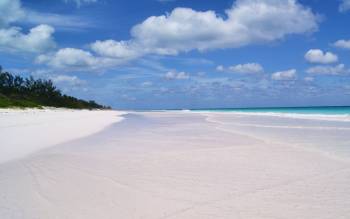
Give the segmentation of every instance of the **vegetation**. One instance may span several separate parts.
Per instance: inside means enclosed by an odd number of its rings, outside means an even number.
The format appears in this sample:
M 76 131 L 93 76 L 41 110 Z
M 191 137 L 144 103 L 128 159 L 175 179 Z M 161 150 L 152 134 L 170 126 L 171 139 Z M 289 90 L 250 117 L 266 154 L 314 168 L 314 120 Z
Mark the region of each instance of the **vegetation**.
M 60 90 L 56 88 L 51 80 L 35 79 L 33 77 L 25 78 L 18 76 L 13 75 L 8 72 L 3 72 L 0 65 L 0 108 L 9 107 L 41 107 L 43 106 L 60 107 L 78 109 L 109 109 L 109 107 L 103 106 L 98 104 L 94 101 L 86 101 L 62 94 Z

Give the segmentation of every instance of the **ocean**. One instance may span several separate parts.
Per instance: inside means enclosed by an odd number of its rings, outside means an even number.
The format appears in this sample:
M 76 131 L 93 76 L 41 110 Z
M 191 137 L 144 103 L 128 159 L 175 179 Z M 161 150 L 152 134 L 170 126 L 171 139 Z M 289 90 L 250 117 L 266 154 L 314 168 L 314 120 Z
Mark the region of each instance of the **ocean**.
M 258 108 L 228 108 L 206 109 L 191 109 L 191 111 L 200 111 L 221 112 L 232 112 L 253 113 L 278 113 L 299 114 L 306 114 L 327 115 L 350 115 L 350 106 L 329 106 L 321 107 L 317 106 L 319 107 L 280 107 Z

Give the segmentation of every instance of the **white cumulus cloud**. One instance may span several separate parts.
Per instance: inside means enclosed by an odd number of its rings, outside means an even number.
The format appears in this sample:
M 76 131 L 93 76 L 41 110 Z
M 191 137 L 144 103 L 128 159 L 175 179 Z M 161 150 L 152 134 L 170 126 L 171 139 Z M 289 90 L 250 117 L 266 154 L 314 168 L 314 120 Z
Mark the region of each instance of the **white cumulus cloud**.
M 44 54 L 37 57 L 36 62 L 39 64 L 45 64 L 51 67 L 59 69 L 63 69 L 68 68 L 66 69 L 81 70 L 98 70 L 98 69 L 118 64 L 117 60 L 104 57 L 98 57 L 87 51 L 79 49 L 71 48 L 63 48 L 54 53 Z
M 20 27 L 15 26 L 11 26 L 12 23 L 20 21 L 26 18 L 28 12 L 21 7 L 21 1 L 17 0 L 0 0 L 0 50 L 4 51 L 19 52 L 41 52 L 49 49 L 55 47 L 55 43 L 53 38 L 54 28 L 48 25 L 42 24 L 39 25 L 30 29 L 28 33 L 24 33 Z
M 318 49 L 311 49 L 305 54 L 305 58 L 308 62 L 313 63 L 327 64 L 334 63 L 338 61 L 338 57 L 337 55 L 330 52 L 323 52 L 322 50 Z
M 337 41 L 333 44 L 333 45 L 339 48 L 348 49 L 350 49 L 350 40 L 339 40 Z
M 269 42 L 281 39 L 290 34 L 302 34 L 314 32 L 318 29 L 318 16 L 313 13 L 310 9 L 302 5 L 296 0 L 237 0 L 230 8 L 226 10 L 226 19 L 212 11 L 197 11 L 190 8 L 176 8 L 169 14 L 158 16 L 152 16 L 132 28 L 131 33 L 132 38 L 127 41 L 98 41 L 90 46 L 99 53 L 119 57 L 125 54 L 126 49 L 133 54 L 140 56 L 147 54 L 175 55 L 181 52 L 187 52 L 193 50 L 205 51 L 206 50 L 222 48 L 235 48 L 258 43 Z M 109 49 L 106 45 L 112 45 Z
M 91 44 L 91 49 L 98 54 L 104 56 L 112 57 L 117 58 L 124 58 L 126 59 L 135 58 L 140 55 L 139 54 L 136 48 L 133 47 L 136 46 L 128 41 L 121 41 L 107 40 L 105 41 L 96 41 L 95 43 Z
M 272 80 L 283 81 L 295 80 L 297 76 L 297 72 L 296 69 L 291 69 L 289 70 L 276 72 L 271 75 L 271 78 Z
M 97 41 L 91 44 L 88 51 L 78 49 L 68 48 L 62 49 L 53 54 L 43 55 L 37 58 L 38 63 L 46 64 L 50 66 L 59 67 L 86 66 L 90 69 L 94 64 L 91 63 L 113 65 L 110 63 L 120 63 L 149 54 L 168 55 L 176 55 L 182 52 L 187 52 L 193 50 L 203 51 L 215 49 L 228 48 L 235 48 L 253 44 L 270 42 L 282 39 L 286 36 L 292 34 L 302 34 L 311 33 L 317 30 L 319 21 L 318 16 L 309 9 L 301 4 L 296 0 L 236 0 L 231 8 L 227 9 L 225 17 L 219 15 L 213 11 L 197 11 L 190 8 L 176 8 L 171 12 L 165 15 L 149 17 L 139 24 L 135 25 L 131 30 L 131 37 L 129 40 L 119 41 L 113 40 Z M 263 68 L 258 63 L 249 63 L 240 65 L 228 67 L 228 71 L 240 73 L 256 73 L 263 72 Z M 180 76 L 186 79 L 186 75 Z
M 220 48 L 232 48 L 239 47 L 254 43 L 267 42 L 280 39 L 289 34 L 297 34 L 315 31 L 317 28 L 317 17 L 308 9 L 301 5 L 295 0 L 238 0 L 233 4 L 232 8 L 226 10 L 227 19 L 220 17 L 213 11 L 200 12 L 187 8 L 177 8 L 167 15 L 150 17 L 140 24 L 135 26 L 131 32 L 132 36 L 137 40 L 146 44 L 146 47 L 154 52 L 162 54 L 176 54 L 180 52 L 186 52 L 194 49 L 201 50 Z
M 22 33 L 22 29 L 17 27 L 13 27 L 2 29 L 0 29 L 0 49 L 3 50 L 12 51 L 17 52 L 15 51 L 28 52 L 41 52 L 55 47 L 56 44 L 52 35 L 55 29 L 50 26 L 46 25 L 39 25 L 29 30 L 27 34 Z

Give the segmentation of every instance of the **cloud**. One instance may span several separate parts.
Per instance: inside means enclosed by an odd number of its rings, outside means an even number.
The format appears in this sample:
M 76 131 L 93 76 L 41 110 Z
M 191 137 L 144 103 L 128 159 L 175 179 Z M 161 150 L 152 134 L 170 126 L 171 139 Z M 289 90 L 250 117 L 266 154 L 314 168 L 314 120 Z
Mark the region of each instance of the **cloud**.
M 350 49 L 350 40 L 339 40 L 337 41 L 333 44 L 333 45 L 339 48 L 348 49 Z
M 332 66 L 318 66 L 312 67 L 306 70 L 306 71 L 308 74 L 323 75 L 341 75 L 350 73 L 350 69 L 347 69 L 344 64 L 338 64 L 340 65 Z
M 345 12 L 349 10 L 350 10 L 350 0 L 342 0 L 342 1 L 339 7 L 339 11 L 341 12 Z
M 32 52 L 36 53 L 45 51 L 56 46 L 53 38 L 54 28 L 48 25 L 42 24 L 35 27 L 31 28 L 27 34 L 23 33 L 21 27 L 11 26 L 12 23 L 21 21 L 21 20 L 25 19 L 27 15 L 25 10 L 23 9 L 19 0 L 1 0 L 0 3 L 0 50 L 4 51 L 17 52 Z
M 311 49 L 306 53 L 304 57 L 308 62 L 313 63 L 327 64 L 334 63 L 338 61 L 338 56 L 330 52 L 323 52 L 322 50 L 318 49 Z
M 259 74 L 264 72 L 264 70 L 262 66 L 260 64 L 256 63 L 248 63 L 244 64 L 239 64 L 234 66 L 230 66 L 226 68 L 224 66 L 220 65 L 216 68 L 217 70 L 217 71 L 234 73 L 243 74 Z
M 160 16 L 151 16 L 131 29 L 131 39 L 122 41 L 109 40 L 101 41 L 97 41 L 89 45 L 89 51 L 70 48 L 62 49 L 53 54 L 48 54 L 38 57 L 37 62 L 54 67 L 65 67 L 83 68 L 83 66 L 91 69 L 95 62 L 99 65 L 105 63 L 110 66 L 121 63 L 150 54 L 163 55 L 176 55 L 182 52 L 187 52 L 193 50 L 203 51 L 224 48 L 235 48 L 257 43 L 270 42 L 282 39 L 286 36 L 292 34 L 302 34 L 314 32 L 318 29 L 318 16 L 313 13 L 310 9 L 298 3 L 297 0 L 237 0 L 230 8 L 226 10 L 226 19 L 212 11 L 198 11 L 188 8 L 175 8 L 171 13 Z M 229 71 L 243 73 L 255 73 L 263 71 L 262 67 L 255 63 L 249 63 L 243 65 L 233 66 L 229 67 Z M 72 59 L 72 53 L 76 54 Z
M 173 2 L 177 0 L 156 0 L 159 2 L 164 3 L 169 2 Z
M 35 25 L 44 23 L 48 25 L 53 26 L 58 29 L 60 30 L 77 31 L 83 30 L 87 28 L 94 27 L 95 24 L 91 21 L 89 19 L 78 16 L 70 15 L 63 15 L 51 13 L 44 13 L 30 10 L 26 9 L 24 18 L 20 20 L 22 23 L 31 24 L 35 24 Z
M 87 81 L 83 80 L 76 76 L 72 75 L 58 74 L 53 71 L 50 69 L 44 68 L 46 69 L 35 69 L 37 70 L 31 72 L 30 75 L 36 78 L 43 78 L 48 80 L 52 80 L 55 86 L 59 86 L 58 87 L 63 89 L 63 91 L 69 91 L 78 89 L 82 90 L 86 89 Z
M 131 33 L 132 38 L 127 41 L 116 41 L 112 40 L 102 41 L 98 41 L 90 46 L 93 48 L 98 44 L 102 49 L 96 50 L 101 54 L 120 57 L 127 50 L 138 57 L 148 54 L 173 55 L 194 50 L 204 51 L 213 49 L 230 48 L 235 48 L 253 44 L 269 42 L 282 39 L 286 36 L 292 34 L 299 34 L 312 33 L 318 29 L 318 16 L 314 14 L 311 10 L 298 3 L 297 0 L 237 0 L 230 8 L 226 10 L 226 19 L 212 11 L 198 11 L 188 8 L 175 8 L 171 13 L 160 16 L 152 16 L 132 28 Z M 110 48 L 107 48 L 103 45 L 114 45 Z
M 72 48 L 65 48 L 57 51 L 56 53 L 52 54 L 41 55 L 37 57 L 37 63 L 46 63 L 50 66 L 52 67 L 59 68 L 67 66 L 74 67 L 91 66 L 96 64 L 96 60 L 94 56 L 89 52 L 83 50 Z
M 190 78 L 189 74 L 185 72 L 170 71 L 166 73 L 164 77 L 168 80 L 185 80 Z
M 53 68 L 59 69 L 82 70 L 101 70 L 106 67 L 115 65 L 119 63 L 119 61 L 114 59 L 104 57 L 100 57 L 96 56 L 89 52 L 80 49 L 70 48 L 63 48 L 54 53 L 46 54 L 41 55 L 36 58 L 36 63 L 41 64 L 45 64 Z
M 140 86 L 145 87 L 149 87 L 153 85 L 153 82 L 149 81 L 146 81 L 140 84 L 142 85 Z
M 21 28 L 17 27 L 12 27 L 4 29 L 0 29 L 0 50 L 15 52 L 33 52 L 35 53 L 42 52 L 55 47 L 56 45 L 54 39 L 52 35 L 54 32 L 54 28 L 50 26 L 41 24 L 29 30 L 27 34 L 22 33 Z
M 314 78 L 312 77 L 305 77 L 304 80 L 306 82 L 313 82 L 314 80 Z
M 272 80 L 283 81 L 295 80 L 297 76 L 297 72 L 296 69 L 291 69 L 289 70 L 276 72 L 271 75 L 271 78 Z
M 67 3 L 70 3 L 71 2 L 76 4 L 78 8 L 82 6 L 84 4 L 89 4 L 98 2 L 98 0 L 63 0 Z
M 139 56 L 139 55 L 136 48 L 133 48 L 134 44 L 131 43 L 127 41 L 119 41 L 119 42 L 112 40 L 107 40 L 105 41 L 97 41 L 94 43 L 90 45 L 91 49 L 98 54 L 102 56 L 106 56 L 116 58 L 126 59 L 135 58 Z
M 11 23 L 19 20 L 25 16 L 25 12 L 23 10 L 21 6 L 21 2 L 18 0 L 1 0 L 0 3 L 0 28 L 1 28 L 5 27 Z
M 84 18 L 76 16 L 68 15 L 62 15 L 51 13 L 44 13 L 36 11 L 31 10 L 26 8 L 23 8 L 20 0 L 0 0 L 0 28 L 7 28 L 10 24 L 15 22 L 19 23 L 32 24 L 36 25 L 45 24 L 57 27 L 55 28 L 74 30 L 84 28 L 92 26 L 92 22 Z
M 317 28 L 317 17 L 308 9 L 299 4 L 294 0 L 280 0 L 276 1 L 266 0 L 238 0 L 230 9 L 226 10 L 227 19 L 223 19 L 213 11 L 200 12 L 187 8 L 176 8 L 168 15 L 150 17 L 140 24 L 132 28 L 131 35 L 138 41 L 144 43 L 147 49 L 160 54 L 176 54 L 180 52 L 185 52 L 196 49 L 202 51 L 210 49 L 223 48 L 234 48 L 261 42 L 268 42 L 280 39 L 289 34 L 297 34 L 315 31 Z
M 81 86 L 86 84 L 86 81 L 84 80 L 79 79 L 77 76 L 61 75 L 55 75 L 48 77 L 56 84 L 67 84 L 73 86 Z
M 222 65 L 220 65 L 216 67 L 216 70 L 220 72 L 221 72 L 225 71 L 225 67 Z

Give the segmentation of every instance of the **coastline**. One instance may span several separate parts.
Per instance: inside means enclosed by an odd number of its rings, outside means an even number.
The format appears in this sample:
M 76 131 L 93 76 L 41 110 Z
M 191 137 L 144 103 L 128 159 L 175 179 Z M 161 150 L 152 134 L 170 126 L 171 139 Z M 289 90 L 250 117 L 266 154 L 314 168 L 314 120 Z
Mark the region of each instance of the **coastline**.
M 115 218 L 282 218 L 286 219 L 303 218 L 348 218 L 350 201 L 350 151 L 348 147 L 350 128 L 350 122 L 252 115 L 240 115 L 233 113 L 205 113 L 181 111 L 164 111 L 162 112 L 131 112 L 124 116 L 123 121 L 111 124 L 106 128 L 94 134 L 50 147 L 11 163 L 0 164 L 0 218 L 7 218 Z
M 344 107 L 347 109 L 340 113 L 336 111 L 326 111 L 322 110 L 311 112 L 299 110 L 295 111 L 294 109 L 311 109 L 313 107 L 294 108 L 281 108 L 286 110 L 284 111 L 274 111 L 274 109 L 282 109 L 280 108 L 258 108 L 252 111 L 248 109 L 244 110 L 236 109 L 228 110 L 230 109 L 224 110 L 226 109 L 220 110 L 221 109 L 215 110 L 204 110 L 206 109 L 200 110 L 181 110 L 184 112 L 199 113 L 222 114 L 228 114 L 228 113 L 236 115 L 249 116 L 269 116 L 289 118 L 304 119 L 319 120 L 350 121 L 350 107 Z M 332 108 L 334 107 L 318 107 L 316 108 L 325 109 Z M 340 106 L 335 108 L 341 108 Z

